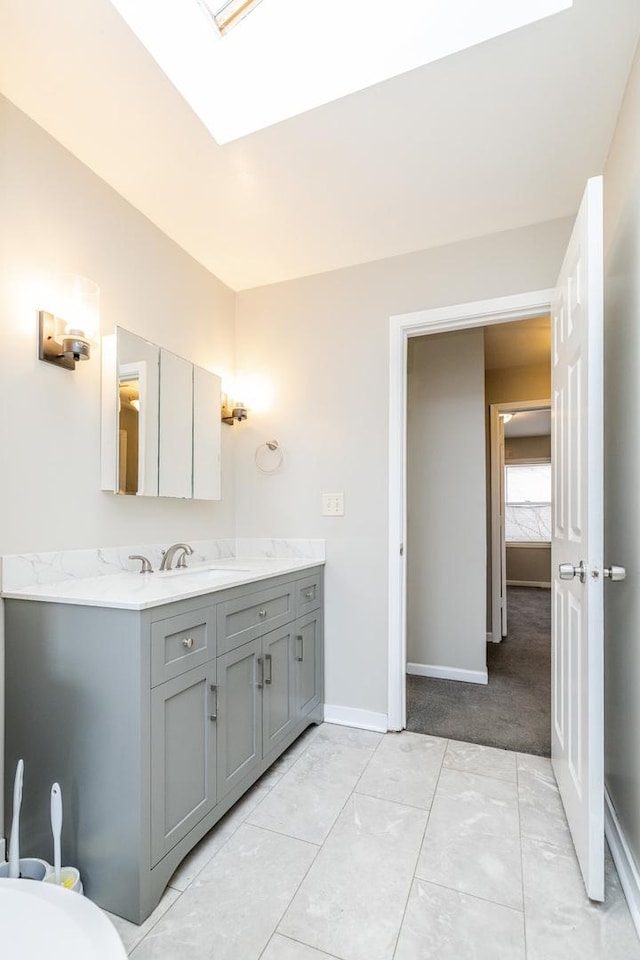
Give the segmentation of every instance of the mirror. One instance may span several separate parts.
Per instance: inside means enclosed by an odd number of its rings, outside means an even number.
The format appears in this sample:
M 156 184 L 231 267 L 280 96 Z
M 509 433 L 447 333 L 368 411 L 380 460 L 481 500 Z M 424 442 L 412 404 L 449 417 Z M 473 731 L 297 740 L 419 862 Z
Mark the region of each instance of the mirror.
M 157 346 L 125 330 L 118 330 L 117 340 L 116 368 L 118 423 L 118 435 L 116 448 L 117 480 L 116 493 L 123 495 L 158 496 L 158 420 L 159 398 L 159 350 Z
M 220 422 L 221 382 L 218 376 L 117 326 L 115 335 L 103 337 L 102 366 L 102 489 L 122 495 L 155 496 L 206 499 L 220 499 Z

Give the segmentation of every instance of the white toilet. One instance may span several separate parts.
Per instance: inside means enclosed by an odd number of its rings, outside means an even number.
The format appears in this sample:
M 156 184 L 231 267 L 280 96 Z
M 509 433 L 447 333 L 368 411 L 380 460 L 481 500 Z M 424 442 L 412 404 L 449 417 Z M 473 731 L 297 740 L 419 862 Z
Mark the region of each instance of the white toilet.
M 126 960 L 127 955 L 119 936 L 112 924 L 100 908 L 83 896 L 51 884 L 19 879 L 0 878 L 0 928 L 2 932 L 3 954 L 26 960 L 79 960 Z

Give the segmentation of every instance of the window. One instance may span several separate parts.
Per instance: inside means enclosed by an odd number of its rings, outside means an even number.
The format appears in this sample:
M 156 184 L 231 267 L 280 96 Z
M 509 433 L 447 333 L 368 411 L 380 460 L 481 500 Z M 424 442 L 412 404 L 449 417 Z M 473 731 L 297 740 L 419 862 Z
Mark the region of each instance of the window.
M 551 542 L 551 463 L 521 463 L 505 465 L 505 542 Z
M 259 4 L 262 0 L 228 0 L 222 4 L 219 0 L 202 0 L 211 14 L 222 36 L 238 23 Z

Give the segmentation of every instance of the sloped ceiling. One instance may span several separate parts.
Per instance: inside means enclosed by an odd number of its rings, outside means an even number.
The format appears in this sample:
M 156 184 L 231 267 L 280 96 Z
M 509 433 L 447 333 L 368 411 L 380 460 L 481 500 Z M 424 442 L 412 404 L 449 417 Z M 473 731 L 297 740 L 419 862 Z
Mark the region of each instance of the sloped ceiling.
M 218 146 L 107 0 L 0 0 L 0 90 L 205 266 L 236 290 L 365 262 L 574 214 L 587 178 L 602 171 L 640 27 L 640 4 L 633 0 L 577 0 L 570 10 L 346 97 L 223 146 Z

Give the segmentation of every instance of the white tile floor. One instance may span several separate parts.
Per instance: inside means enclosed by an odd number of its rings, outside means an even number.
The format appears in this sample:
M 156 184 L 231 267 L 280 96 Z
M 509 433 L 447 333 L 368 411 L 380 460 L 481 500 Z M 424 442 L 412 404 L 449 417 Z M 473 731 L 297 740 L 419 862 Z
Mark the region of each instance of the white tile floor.
M 455 960 L 640 960 L 640 947 L 614 867 L 608 857 L 606 903 L 593 905 L 585 896 L 549 760 L 410 733 L 384 735 L 326 724 L 309 730 L 204 839 L 178 869 L 158 908 L 141 927 L 113 917 L 132 960 Z

